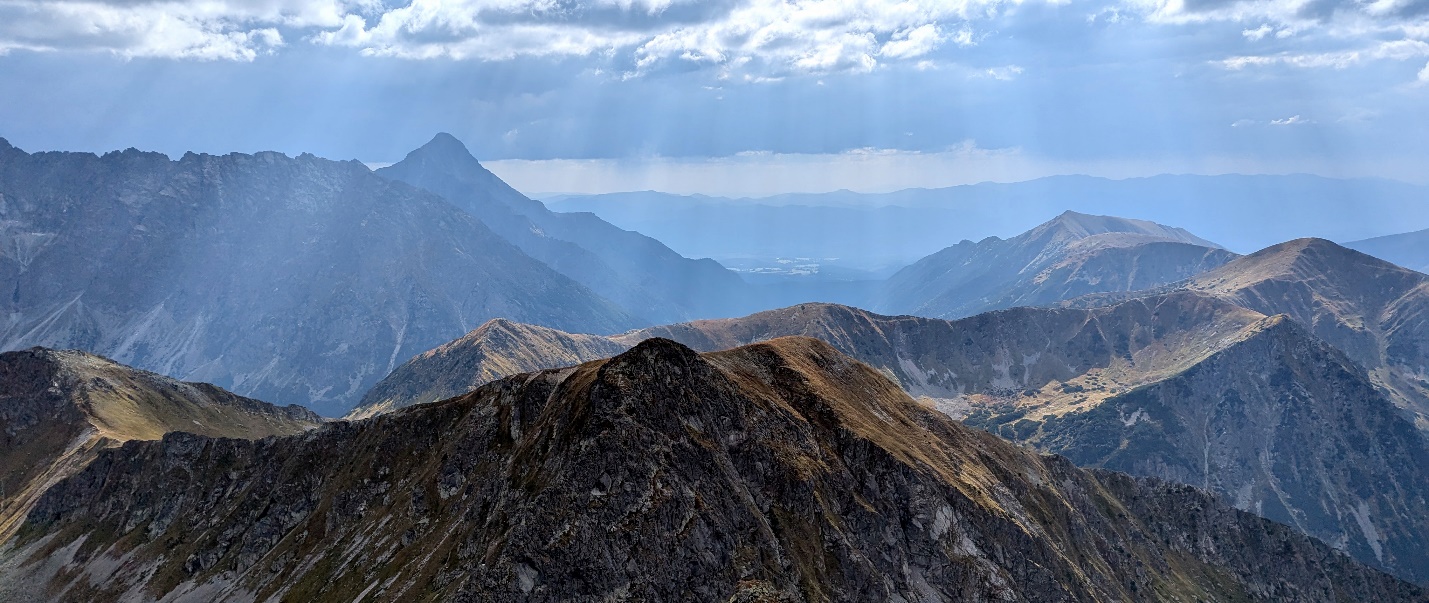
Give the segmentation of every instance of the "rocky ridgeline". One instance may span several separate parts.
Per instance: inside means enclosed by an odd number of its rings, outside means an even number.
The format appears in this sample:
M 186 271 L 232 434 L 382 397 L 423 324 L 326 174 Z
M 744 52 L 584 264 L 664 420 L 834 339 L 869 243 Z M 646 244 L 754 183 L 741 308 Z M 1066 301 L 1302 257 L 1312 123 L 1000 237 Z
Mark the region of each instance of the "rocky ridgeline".
M 8 590 L 50 588 L 56 599 L 98 601 L 168 597 L 172 600 L 642 600 L 646 601 L 1101 600 L 1421 601 L 1429 592 L 1366 567 L 1284 526 L 1230 508 L 1191 488 L 1085 471 L 1060 458 L 1038 456 L 920 406 L 879 373 L 814 339 L 789 338 L 703 356 L 670 340 L 651 339 L 612 359 L 500 380 L 462 397 L 286 438 L 246 441 L 178 434 L 105 452 L 86 470 L 46 494 L 0 566 L 0 581 Z

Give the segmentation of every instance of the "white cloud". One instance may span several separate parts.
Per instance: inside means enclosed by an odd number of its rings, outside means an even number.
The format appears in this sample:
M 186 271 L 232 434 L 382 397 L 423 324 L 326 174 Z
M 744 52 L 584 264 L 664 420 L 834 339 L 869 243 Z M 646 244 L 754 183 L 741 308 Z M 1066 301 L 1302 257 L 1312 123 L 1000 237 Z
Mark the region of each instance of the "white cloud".
M 1429 63 L 1426 63 L 1425 67 L 1418 73 L 1417 78 L 1419 82 L 1429 83 Z
M 1254 120 L 1246 119 L 1241 119 L 1229 124 L 1233 128 L 1241 128 L 1253 126 L 1257 124 Z
M 1287 118 L 1270 120 L 1270 125 L 1282 126 L 1301 125 L 1315 123 L 1312 121 L 1304 118 L 1298 114 Z
M 987 76 L 1000 81 L 1011 81 L 1024 72 L 1023 68 L 1017 65 L 1005 65 L 1007 66 L 993 67 L 984 71 Z
M 207 0 L 201 1 L 153 0 L 7 0 L 0 2 L 0 47 L 45 51 L 70 50 L 107 52 L 127 58 L 150 57 L 250 61 L 285 44 L 280 28 L 336 27 L 342 24 L 343 16 L 363 7 L 363 2 L 336 0 Z
M 1285 53 L 1270 55 L 1253 55 L 1232 57 L 1218 62 L 1227 69 L 1238 70 L 1253 67 L 1280 65 L 1302 68 L 1328 68 L 1343 69 L 1369 61 L 1385 60 L 1402 61 L 1429 56 L 1429 43 L 1419 40 L 1405 39 L 1380 43 L 1364 49 L 1315 53 Z
M 364 53 L 412 58 L 447 57 L 461 59 L 499 60 L 519 56 L 564 56 L 602 54 L 629 59 L 634 68 L 625 77 L 636 77 L 669 65 L 691 64 L 717 68 L 726 75 L 765 81 L 802 73 L 867 72 L 886 62 L 919 60 L 947 43 L 969 47 L 977 41 L 971 22 L 993 17 L 1024 0 L 735 0 L 721 10 L 704 10 L 694 0 L 591 0 L 581 3 L 559 3 L 548 0 L 416 0 L 367 19 L 348 14 L 340 23 L 310 37 L 315 43 L 360 48 Z M 620 27 L 603 25 L 602 19 L 622 22 Z M 703 10 L 697 18 L 687 16 Z
M 1260 27 L 1253 30 L 1247 29 L 1241 32 L 1243 36 L 1252 41 L 1260 41 L 1275 30 L 1267 24 L 1262 24 Z
M 934 50 L 943 43 L 944 39 L 937 25 L 931 23 L 904 30 L 895 33 L 890 41 L 886 42 L 878 52 L 882 56 L 893 58 L 913 58 L 922 56 Z

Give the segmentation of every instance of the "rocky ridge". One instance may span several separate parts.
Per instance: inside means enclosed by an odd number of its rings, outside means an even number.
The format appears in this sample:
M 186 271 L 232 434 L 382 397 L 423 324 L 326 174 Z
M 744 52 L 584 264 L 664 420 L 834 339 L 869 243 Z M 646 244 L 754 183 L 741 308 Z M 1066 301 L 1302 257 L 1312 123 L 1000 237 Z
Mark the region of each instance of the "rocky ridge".
M 158 442 L 130 442 L 49 491 L 0 561 L 5 589 L 47 589 L 56 600 L 422 600 L 644 600 L 649 601 L 1070 600 L 1424 601 L 1429 592 L 1364 567 L 1286 527 L 1226 507 L 1194 489 L 1078 469 L 1065 460 L 1033 454 L 918 405 L 879 373 L 816 340 L 788 338 L 704 356 L 668 340 L 652 339 L 613 359 L 505 379 L 456 399 L 404 409 L 365 421 L 335 424 L 303 436 L 251 441 L 173 434 Z
M 0 499 L 0 542 L 9 537 L 41 494 L 58 481 L 81 470 L 103 450 L 131 440 L 156 440 L 171 432 L 182 431 L 216 437 L 255 438 L 299 433 L 320 426 L 321 418 L 300 406 L 279 407 L 233 394 L 209 384 L 180 382 L 151 373 L 136 370 L 84 352 L 37 348 L 0 354 Z

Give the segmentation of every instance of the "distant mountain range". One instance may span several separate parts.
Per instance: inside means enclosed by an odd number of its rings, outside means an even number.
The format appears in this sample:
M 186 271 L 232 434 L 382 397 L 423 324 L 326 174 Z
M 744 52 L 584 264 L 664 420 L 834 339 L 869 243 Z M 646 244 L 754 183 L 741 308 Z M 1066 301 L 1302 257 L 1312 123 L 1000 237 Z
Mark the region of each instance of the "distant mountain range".
M 684 255 L 726 260 L 754 255 L 766 257 L 840 258 L 830 265 L 868 269 L 904 265 L 963 239 L 977 241 L 993 235 L 1010 238 L 1065 210 L 1094 215 L 1112 215 L 1177 225 L 1242 254 L 1293 238 L 1314 237 L 1346 242 L 1429 227 L 1429 187 L 1375 179 L 1337 179 L 1306 175 L 1264 176 L 1224 175 L 1213 176 L 1163 175 L 1119 180 L 1082 176 L 1059 176 L 1009 184 L 993 183 L 870 194 L 841 191 L 817 194 L 793 194 L 754 199 L 684 196 L 649 191 L 598 195 L 559 195 L 543 199 L 553 211 L 590 211 L 617 225 L 653 236 Z
M 785 338 L 718 353 L 700 354 L 669 340 L 651 339 L 612 359 L 498 381 L 461 398 L 414 407 L 365 421 L 333 424 L 310 434 L 258 442 L 179 434 L 109 452 L 41 497 L 0 566 L 0 599 L 43 591 L 60 600 L 115 601 L 142 598 L 173 600 L 627 600 L 782 601 L 1075 600 L 1418 601 L 1429 591 L 1370 569 L 1291 529 L 1233 509 L 1192 488 L 1077 468 L 1063 458 L 1034 454 L 921 407 L 878 372 L 811 338 Z
M 1050 304 L 1094 293 L 1144 290 L 1183 280 L 1229 262 L 1235 255 L 1184 230 L 1143 221 L 1068 212 L 1027 232 L 1007 240 L 991 237 L 975 243 L 968 240 L 917 261 L 878 285 L 868 306 L 878 311 L 941 318 L 958 318 L 996 309 Z
M 1429 229 L 1412 232 L 1389 235 L 1345 243 L 1345 246 L 1419 272 L 1429 272 Z
M 1218 265 L 1232 255 L 1186 232 L 1145 222 L 1068 213 L 1019 238 L 959 245 L 929 257 L 885 282 L 747 282 L 713 261 L 686 259 L 650 237 L 620 229 L 589 214 L 556 213 L 514 191 L 480 165 L 455 138 L 442 134 L 398 163 L 373 173 L 359 163 L 275 154 L 187 155 L 176 161 L 155 153 L 26 153 L 0 141 L 0 274 L 13 284 L 3 302 L 10 318 L 0 329 L 0 350 L 36 346 L 85 349 L 147 370 L 214 383 L 259 398 L 304 404 L 326 414 L 345 414 L 369 387 L 403 361 L 496 317 L 578 333 L 612 333 L 646 325 L 732 316 L 809 301 L 827 301 L 950 318 L 1013 305 L 1054 303 L 1075 295 L 1130 290 L 1173 282 Z

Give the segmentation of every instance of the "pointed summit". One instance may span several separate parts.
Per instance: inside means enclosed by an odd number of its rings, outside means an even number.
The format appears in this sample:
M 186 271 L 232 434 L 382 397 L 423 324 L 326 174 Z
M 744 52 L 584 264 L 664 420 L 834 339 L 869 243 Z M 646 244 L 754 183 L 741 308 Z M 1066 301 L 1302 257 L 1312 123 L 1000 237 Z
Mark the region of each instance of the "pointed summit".
M 449 133 L 439 132 L 427 143 L 409 153 L 398 165 L 415 163 L 436 164 L 450 168 L 474 165 L 480 167 L 479 163 L 469 150 L 464 143 Z

